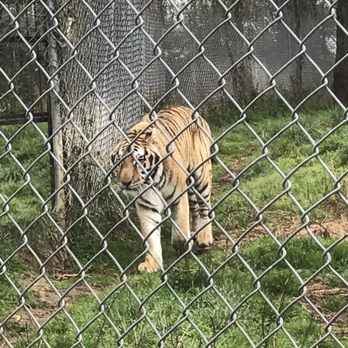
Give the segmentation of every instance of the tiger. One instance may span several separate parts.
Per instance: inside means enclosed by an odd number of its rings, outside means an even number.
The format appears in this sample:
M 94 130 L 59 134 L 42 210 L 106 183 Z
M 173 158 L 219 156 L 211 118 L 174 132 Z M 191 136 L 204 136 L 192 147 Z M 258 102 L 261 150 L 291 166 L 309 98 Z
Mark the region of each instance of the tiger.
M 140 230 L 146 244 L 145 260 L 138 265 L 138 271 L 143 272 L 155 272 L 163 269 L 163 260 L 160 231 L 161 227 L 161 214 L 170 208 L 172 225 L 171 242 L 179 255 L 192 248 L 194 239 L 198 247 L 205 248 L 213 244 L 212 226 L 210 217 L 212 180 L 211 148 L 212 142 L 210 127 L 204 118 L 198 115 L 194 122 L 192 109 L 182 106 L 180 107 L 169 107 L 158 112 L 156 121 L 152 122 L 149 114 L 145 114 L 142 119 L 129 130 L 127 137 L 119 141 L 115 146 L 111 154 L 114 174 L 118 186 L 124 193 L 135 197 L 135 207 L 140 223 Z

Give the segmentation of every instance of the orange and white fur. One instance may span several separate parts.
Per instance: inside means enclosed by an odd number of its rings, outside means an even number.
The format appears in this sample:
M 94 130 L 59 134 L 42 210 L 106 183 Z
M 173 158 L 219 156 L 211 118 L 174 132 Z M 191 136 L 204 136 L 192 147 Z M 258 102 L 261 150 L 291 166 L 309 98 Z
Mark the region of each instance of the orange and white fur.
M 191 235 L 201 230 L 194 238 L 199 247 L 205 247 L 211 245 L 213 241 L 211 222 L 209 216 L 212 181 L 210 145 L 210 127 L 200 115 L 196 122 L 192 123 L 192 110 L 185 107 L 177 107 L 163 110 L 158 113 L 158 118 L 153 125 L 146 114 L 141 121 L 131 128 L 128 134 L 128 142 L 125 138 L 116 145 L 111 157 L 115 167 L 115 174 L 118 184 L 123 191 L 136 197 L 135 205 L 141 226 L 141 232 L 147 244 L 147 252 L 144 261 L 138 265 L 138 271 L 151 272 L 157 271 L 163 268 L 163 261 L 160 232 L 162 219 L 161 215 L 169 206 L 173 223 L 172 230 L 172 244 L 180 254 L 193 246 L 191 242 L 187 242 Z M 188 172 L 192 178 L 193 187 L 188 188 Z M 181 132 L 170 147 L 168 138 L 172 139 Z

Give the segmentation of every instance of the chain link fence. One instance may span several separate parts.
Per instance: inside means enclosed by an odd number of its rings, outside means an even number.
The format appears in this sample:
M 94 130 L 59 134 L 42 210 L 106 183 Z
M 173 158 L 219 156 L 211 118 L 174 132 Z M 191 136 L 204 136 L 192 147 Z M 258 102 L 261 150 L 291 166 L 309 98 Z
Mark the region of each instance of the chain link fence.
M 348 7 L 343 0 L 201 0 L 66 0 L 0 1 L 0 293 L 0 347 L 348 347 L 347 197 L 348 149 L 347 135 L 348 69 Z M 205 211 L 213 229 L 214 243 L 205 249 L 189 244 L 199 236 L 199 228 L 186 240 L 186 250 L 180 255 L 175 254 L 169 238 L 176 201 L 167 201 L 161 218 L 147 236 L 142 235 L 134 204 L 150 189 L 146 187 L 131 199 L 118 190 L 115 175 L 116 164 L 111 162 L 111 155 L 120 140 L 127 140 L 133 157 L 135 139 L 127 132 L 148 112 L 151 125 L 156 124 L 161 110 L 179 106 L 189 107 L 192 123 L 202 127 L 199 114 L 206 119 L 212 131 L 211 152 L 197 168 L 184 168 L 187 184 L 179 196 L 194 192 L 198 201 L 205 203 Z M 157 274 L 140 273 L 136 268 L 150 249 L 149 241 L 161 226 L 164 265 Z M 212 203 L 195 188 L 196 172 L 211 160 L 213 168 Z M 192 124 L 188 124 L 168 138 L 156 171 L 168 158 L 183 168 L 171 149 Z M 188 149 L 199 155 L 199 149 Z
M 28 60 L 28 48 L 22 42 L 15 29 L 12 25 L 10 17 L 5 15 L 3 7 L 0 21 L 3 39 L 1 43 L 1 66 L 6 68 L 7 73 L 12 77 L 15 84 L 13 88 L 20 91 L 21 99 L 24 102 L 30 104 L 37 98 L 44 93 L 46 80 L 42 72 L 33 65 L 33 61 Z M 31 7 L 18 18 L 18 23 L 21 27 L 21 34 L 32 48 L 39 63 L 43 65 L 46 37 L 40 39 L 44 29 L 43 23 L 40 21 L 44 15 L 38 7 Z M 20 102 L 10 92 L 6 99 L 2 99 L 1 106 L 1 124 L 11 124 L 22 121 L 25 116 Z M 35 106 L 32 111 L 37 121 L 47 121 L 47 98 L 43 97 Z M 19 12 L 24 4 L 17 3 L 9 5 L 9 9 Z M 8 82 L 5 78 L 1 78 L 1 91 L 4 92 L 8 89 Z M 28 79 L 32 81 L 32 84 L 27 83 Z

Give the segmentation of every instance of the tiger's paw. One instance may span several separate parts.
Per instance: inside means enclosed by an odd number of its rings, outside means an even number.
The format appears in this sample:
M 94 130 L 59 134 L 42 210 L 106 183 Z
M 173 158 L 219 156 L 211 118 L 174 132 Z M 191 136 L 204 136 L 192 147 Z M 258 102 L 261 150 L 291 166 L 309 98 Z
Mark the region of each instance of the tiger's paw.
M 213 237 L 211 232 L 207 232 L 203 231 L 196 236 L 196 243 L 199 248 L 206 248 L 210 247 L 213 243 Z
M 146 272 L 150 273 L 159 271 L 161 267 L 160 266 L 151 256 L 147 256 L 146 258 L 145 256 L 145 261 L 139 264 L 138 267 L 138 271 L 142 272 Z

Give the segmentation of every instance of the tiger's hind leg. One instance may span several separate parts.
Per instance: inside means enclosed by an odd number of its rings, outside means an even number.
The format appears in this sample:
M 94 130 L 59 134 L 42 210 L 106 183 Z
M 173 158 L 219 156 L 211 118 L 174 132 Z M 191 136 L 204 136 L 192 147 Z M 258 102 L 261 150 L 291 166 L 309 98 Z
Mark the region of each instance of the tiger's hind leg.
M 189 203 L 190 219 L 190 226 L 191 232 L 193 235 L 195 231 L 196 233 L 198 226 L 200 217 L 199 214 L 199 207 L 196 195 L 193 190 L 190 189 L 188 192 Z
M 188 196 L 186 192 L 184 195 L 183 195 L 171 205 L 171 209 L 173 222 L 172 231 L 172 244 L 176 250 L 179 255 L 191 248 L 193 243 L 192 241 L 188 243 L 188 239 L 189 239 L 191 235 L 190 230 L 189 207 Z
M 196 241 L 198 246 L 201 247 L 207 247 L 213 244 L 212 224 L 211 223 L 209 216 L 208 218 L 208 213 L 210 209 L 210 200 L 206 203 L 198 199 L 199 209 L 199 216 L 197 224 L 197 228 L 196 231 L 200 231 L 196 237 Z
M 196 177 L 195 180 L 197 184 L 195 185 L 195 189 L 197 193 L 191 205 L 196 207 L 193 209 L 192 222 L 193 232 L 196 233 L 199 231 L 196 237 L 196 242 L 198 246 L 203 248 L 209 246 L 213 244 L 213 240 L 212 227 L 211 220 L 208 215 L 209 211 L 211 208 L 210 198 L 211 194 L 211 173 L 209 170 L 206 177 L 203 176 L 204 172 L 202 171 L 200 177 Z

